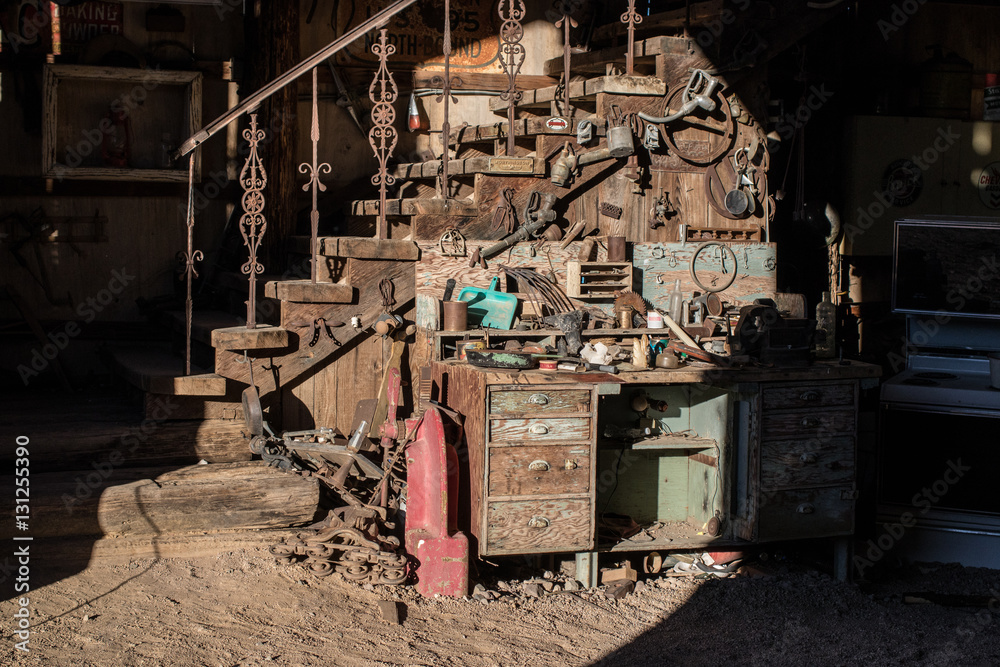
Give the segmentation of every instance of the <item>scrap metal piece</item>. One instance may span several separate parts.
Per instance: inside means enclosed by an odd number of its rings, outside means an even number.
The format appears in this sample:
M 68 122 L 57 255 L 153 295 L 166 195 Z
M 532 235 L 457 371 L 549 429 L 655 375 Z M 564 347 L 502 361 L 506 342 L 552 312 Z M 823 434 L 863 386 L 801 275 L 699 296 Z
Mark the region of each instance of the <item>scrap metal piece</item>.
M 594 122 L 588 119 L 585 119 L 578 122 L 577 127 L 577 144 L 584 145 L 590 142 L 593 138 L 593 134 L 595 127 Z
M 601 214 L 616 219 L 621 219 L 623 212 L 623 208 L 612 204 L 608 202 L 601 202 L 599 209 Z
M 525 14 L 525 6 L 523 0 L 499 0 L 498 13 L 502 23 L 499 36 L 500 42 L 499 55 L 504 71 L 508 78 L 508 88 L 500 94 L 500 98 L 508 103 L 508 131 L 506 155 L 513 155 L 515 148 L 515 107 L 522 97 L 522 93 L 517 89 L 516 78 L 525 59 L 525 47 L 520 43 L 523 36 L 523 29 L 521 22 Z
M 311 281 L 315 284 L 317 280 L 319 262 L 318 257 L 319 250 L 318 233 L 319 216 L 318 205 L 318 192 L 327 190 L 326 186 L 320 181 L 320 173 L 330 174 L 332 170 L 330 163 L 318 163 L 318 147 L 320 136 L 318 113 L 318 95 L 317 68 L 312 69 L 312 114 L 310 132 L 310 138 L 312 145 L 312 163 L 301 163 L 298 168 L 299 173 L 308 174 L 308 180 L 302 187 L 303 191 L 311 191 L 310 231 Z
M 250 113 L 250 129 L 243 130 L 243 136 L 249 145 L 249 153 L 240 174 L 240 182 L 244 189 L 242 200 L 243 214 L 240 219 L 240 230 L 249 254 L 247 262 L 242 265 L 241 272 L 249 278 L 249 297 L 247 301 L 247 330 L 256 328 L 256 300 L 257 276 L 263 273 L 265 267 L 256 259 L 260 244 L 266 230 L 267 222 L 264 214 L 265 198 L 263 192 L 267 182 L 267 175 L 258 153 L 258 144 L 267 137 L 265 130 L 257 127 L 257 113 Z
M 379 41 L 372 45 L 371 50 L 379 58 L 379 66 L 369 88 L 369 97 L 373 104 L 371 118 L 374 126 L 369 133 L 369 142 L 379 163 L 378 171 L 371 179 L 372 184 L 379 188 L 379 209 L 377 227 L 377 239 L 388 239 L 388 225 L 386 217 L 386 189 L 395 183 L 395 179 L 387 170 L 387 161 L 392 155 L 398 139 L 397 131 L 393 126 L 395 119 L 394 103 L 398 96 L 398 90 L 393 77 L 387 66 L 388 57 L 396 51 L 396 46 L 387 42 L 387 29 L 383 27 L 380 31 Z
M 440 249 L 443 256 L 456 257 L 462 257 L 466 256 L 466 240 L 463 234 L 456 228 L 449 228 L 441 236 L 439 242 Z

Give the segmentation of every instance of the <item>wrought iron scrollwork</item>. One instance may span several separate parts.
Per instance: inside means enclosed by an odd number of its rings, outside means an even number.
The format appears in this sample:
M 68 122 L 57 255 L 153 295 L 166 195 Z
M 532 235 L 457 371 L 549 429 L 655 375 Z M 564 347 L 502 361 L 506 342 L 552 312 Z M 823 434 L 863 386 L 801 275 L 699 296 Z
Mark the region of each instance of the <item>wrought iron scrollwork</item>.
M 384 240 L 389 235 L 386 217 L 386 189 L 395 183 L 395 178 L 387 172 L 387 161 L 392 155 L 398 139 L 398 134 L 393 125 L 395 121 L 395 110 L 393 105 L 398 97 L 398 90 L 393 77 L 387 66 L 388 57 L 396 52 L 396 46 L 387 42 L 387 29 L 383 28 L 380 32 L 379 41 L 373 44 L 371 50 L 379 59 L 379 67 L 369 89 L 369 96 L 373 104 L 371 115 L 373 127 L 369 132 L 369 142 L 379 163 L 379 170 L 371 179 L 372 184 L 379 187 L 380 198 L 377 237 Z
M 515 107 L 523 95 L 516 87 L 516 78 L 525 59 L 525 47 L 520 43 L 523 36 L 523 28 L 521 22 L 525 13 L 525 6 L 522 0 L 499 0 L 498 13 L 502 23 L 499 35 L 500 44 L 499 55 L 504 71 L 508 78 L 508 89 L 500 93 L 500 99 L 508 102 L 508 133 L 506 154 L 511 156 L 514 152 L 515 131 L 514 133 Z
M 257 276 L 263 273 L 264 268 L 258 259 L 259 246 L 267 227 L 266 218 L 264 214 L 265 200 L 263 192 L 267 182 L 267 175 L 258 153 L 258 146 L 266 136 L 266 131 L 257 127 L 257 113 L 250 113 L 250 128 L 243 131 L 243 136 L 249 145 L 249 153 L 240 174 L 240 183 L 243 188 L 242 205 L 244 212 L 240 220 L 240 230 L 249 254 L 247 262 L 242 265 L 241 272 L 249 277 L 249 297 L 247 303 L 247 329 L 254 329 L 256 325 L 255 313 Z

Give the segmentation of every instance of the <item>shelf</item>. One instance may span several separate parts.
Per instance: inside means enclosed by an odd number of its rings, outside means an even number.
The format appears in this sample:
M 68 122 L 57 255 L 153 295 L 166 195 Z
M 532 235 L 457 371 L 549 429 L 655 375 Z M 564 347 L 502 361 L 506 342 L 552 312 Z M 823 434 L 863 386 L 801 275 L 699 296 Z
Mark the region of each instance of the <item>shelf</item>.
M 652 337 L 668 338 L 670 330 L 665 328 L 634 328 L 630 329 L 585 329 L 581 331 L 581 337 L 621 337 L 648 334 Z M 561 336 L 565 334 L 557 329 L 540 329 L 523 331 L 521 330 L 489 329 L 489 336 L 499 338 L 545 336 Z M 483 338 L 486 330 L 480 329 L 460 331 L 433 331 L 428 333 L 435 338 Z
M 631 449 L 636 450 L 646 450 L 679 449 L 683 450 L 717 448 L 717 443 L 714 439 L 690 436 L 684 436 L 668 434 L 654 438 L 638 441 L 631 444 Z

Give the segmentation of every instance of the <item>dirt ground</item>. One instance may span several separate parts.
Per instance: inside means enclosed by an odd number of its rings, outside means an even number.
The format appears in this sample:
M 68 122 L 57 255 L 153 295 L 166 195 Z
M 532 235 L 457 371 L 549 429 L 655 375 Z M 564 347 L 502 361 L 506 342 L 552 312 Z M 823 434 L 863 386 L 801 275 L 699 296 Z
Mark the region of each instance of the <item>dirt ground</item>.
M 264 549 L 248 549 L 195 560 L 144 560 L 125 565 L 96 565 L 30 592 L 32 626 L 28 654 L 14 649 L 15 637 L 5 630 L 4 664 L 93 666 L 138 665 L 260 666 L 265 665 L 456 665 L 1000 665 L 1000 571 L 944 566 L 906 566 L 883 574 L 877 583 L 842 584 L 799 561 L 773 557 L 728 579 L 697 580 L 689 577 L 649 577 L 638 591 L 616 602 L 598 591 L 555 592 L 536 599 L 522 595 L 525 571 L 492 570 L 479 575 L 499 597 L 489 601 L 420 598 L 413 588 L 353 584 L 336 575 L 318 580 L 299 566 L 277 564 Z M 904 594 L 920 591 L 967 595 L 980 608 L 906 603 Z M 404 611 L 401 625 L 388 623 L 379 613 L 379 600 L 396 600 Z M 0 606 L 6 629 L 17 609 L 16 599 L 6 599 Z

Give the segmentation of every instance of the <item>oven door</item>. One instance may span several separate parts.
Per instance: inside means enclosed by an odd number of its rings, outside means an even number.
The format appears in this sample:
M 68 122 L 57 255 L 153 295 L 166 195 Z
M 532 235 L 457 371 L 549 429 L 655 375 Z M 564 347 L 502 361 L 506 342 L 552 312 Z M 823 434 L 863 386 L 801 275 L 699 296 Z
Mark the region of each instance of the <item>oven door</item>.
M 890 402 L 883 402 L 881 406 L 878 469 L 878 496 L 881 515 L 911 512 L 921 524 L 963 530 L 1000 531 L 1000 411 L 957 409 Z

